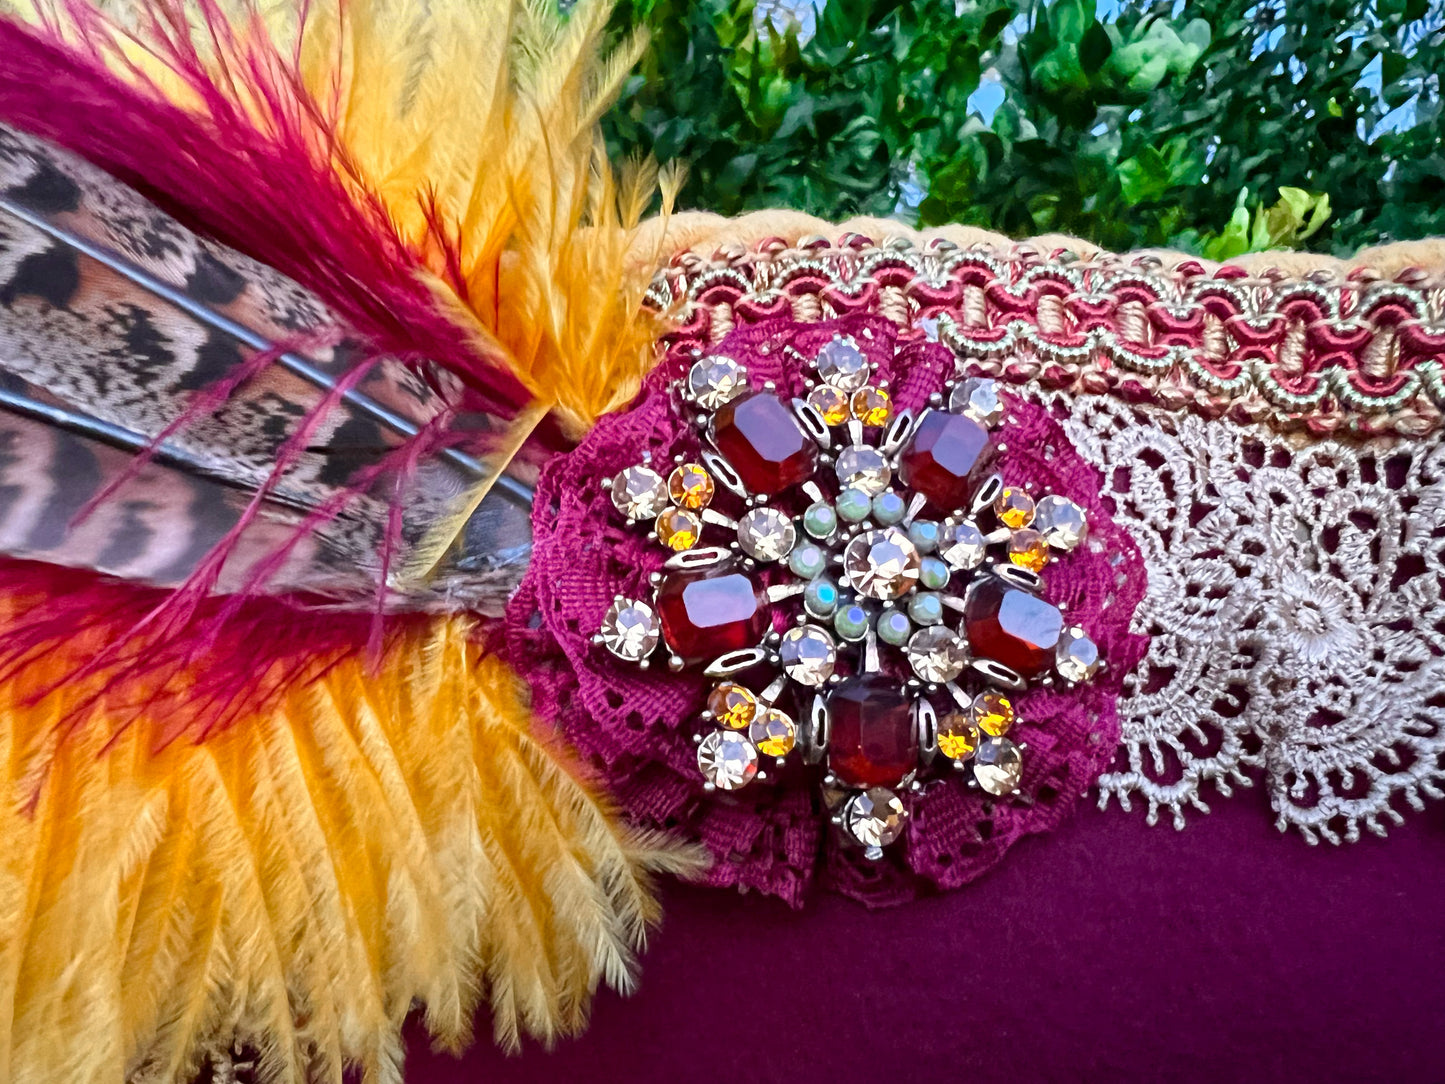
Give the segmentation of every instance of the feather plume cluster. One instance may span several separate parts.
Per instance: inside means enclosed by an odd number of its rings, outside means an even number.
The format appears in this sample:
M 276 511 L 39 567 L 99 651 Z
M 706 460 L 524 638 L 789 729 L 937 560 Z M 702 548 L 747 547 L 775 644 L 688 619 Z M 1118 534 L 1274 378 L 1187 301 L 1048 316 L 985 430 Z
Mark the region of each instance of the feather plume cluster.
M 7 558 L 0 573 L 0 1011 L 0 1080 L 28 1082 L 192 1079 L 206 1050 L 240 1041 L 256 1051 L 265 1081 L 341 1080 L 349 1065 L 373 1081 L 400 1077 L 400 1024 L 417 1006 L 440 1045 L 460 1046 L 477 1007 L 489 1005 L 497 1041 L 555 1037 L 578 1027 L 599 981 L 624 990 L 653 909 L 648 873 L 691 869 L 691 852 L 626 831 L 531 716 L 514 674 L 485 654 L 471 617 L 322 612 L 240 591 L 224 600 L 188 583 L 161 590 Z M 595 125 L 636 51 L 599 54 L 608 6 L 583 0 L 565 19 L 539 0 L 350 0 L 335 4 L 144 0 L 118 15 L 75 0 L 41 1 L 0 22 L 0 122 L 66 148 L 136 189 L 194 232 L 290 277 L 327 308 L 325 344 L 352 350 L 338 388 L 404 369 L 389 387 L 403 401 L 419 379 L 446 407 L 386 457 L 413 470 L 457 435 L 446 427 L 466 411 L 483 410 L 503 420 L 486 449 L 493 467 L 533 446 L 563 446 L 633 394 L 652 359 L 653 333 L 638 304 L 658 256 L 641 250 L 637 224 L 658 178 L 642 165 L 613 175 Z M 354 479 L 319 493 L 328 519 L 350 491 L 382 506 L 381 580 L 428 576 L 492 476 L 389 566 L 402 515 Z M 201 451 L 217 395 L 202 393 L 161 427 L 136 424 L 140 436 Z M 282 444 L 301 459 L 346 428 L 317 426 L 308 405 Z M 158 459 L 154 471 L 114 467 L 132 495 L 170 485 Z M 296 477 L 263 479 L 259 496 Z
M 417 1002 L 437 1043 L 459 1048 L 481 1003 L 490 1006 L 496 1040 L 512 1047 L 525 1032 L 547 1040 L 578 1028 L 598 981 L 626 990 L 645 926 L 656 917 L 646 874 L 690 867 L 686 852 L 619 828 L 560 751 L 537 740 L 515 676 L 477 649 L 466 620 L 417 620 L 392 631 L 380 672 L 369 671 L 363 651 L 318 652 L 311 681 L 283 683 L 248 720 L 200 743 L 155 743 L 154 726 L 89 727 L 70 741 L 57 740 L 68 688 L 36 700 L 27 684 L 0 683 L 0 762 L 4 767 L 0 840 L 0 1079 L 21 1084 L 190 1080 L 205 1048 L 239 1042 L 256 1051 L 262 1080 L 340 1080 L 346 1064 L 361 1066 L 368 1081 L 400 1077 L 402 1023 Z M 58 655 L 96 650 L 98 634 L 85 629 L 52 647 Z
M 33 28 L 0 28 L 0 45 L 13 50 L 0 77 L 0 108 L 9 121 L 68 147 L 154 197 L 185 222 L 297 279 L 321 296 L 384 352 L 438 362 L 484 391 L 493 407 L 516 409 L 529 397 L 544 400 L 574 440 L 603 412 L 630 400 L 651 360 L 654 331 L 639 305 L 660 253 L 661 235 L 653 228 L 642 254 L 639 223 L 659 180 L 651 164 L 630 162 L 617 177 L 600 141 L 598 122 L 641 50 L 640 38 L 602 54 L 609 2 L 582 0 L 563 18 L 549 0 L 444 0 L 419 6 L 406 0 L 338 0 L 306 4 L 163 0 L 132 5 L 126 18 L 104 16 L 81 0 L 35 0 Z M 681 178 L 663 177 L 664 219 Z M 68 98 L 84 112 L 60 108 Z

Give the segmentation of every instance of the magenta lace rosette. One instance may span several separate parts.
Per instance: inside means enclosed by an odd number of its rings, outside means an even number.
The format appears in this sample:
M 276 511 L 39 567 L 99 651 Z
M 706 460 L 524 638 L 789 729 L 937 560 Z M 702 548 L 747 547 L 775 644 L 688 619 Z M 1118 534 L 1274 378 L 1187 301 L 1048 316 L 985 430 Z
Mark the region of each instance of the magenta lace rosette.
M 822 324 L 775 319 L 734 331 L 709 350 L 680 333 L 630 409 L 603 418 L 578 448 L 549 462 L 536 488 L 534 560 L 508 611 L 504 652 L 533 689 L 534 709 L 591 763 L 602 783 L 631 820 L 700 840 L 715 857 L 706 881 L 772 893 L 797 906 L 815 881 L 873 906 L 899 902 L 931 889 L 958 887 L 985 872 L 1023 835 L 1052 830 L 1111 759 L 1119 734 L 1114 702 L 1146 643 L 1128 627 L 1145 586 L 1142 560 L 1128 535 L 1111 520 L 1098 480 L 1045 409 L 965 378 L 952 351 L 934 340 L 901 337 L 889 320 L 858 314 Z M 741 610 L 704 629 L 685 624 L 683 598 Z

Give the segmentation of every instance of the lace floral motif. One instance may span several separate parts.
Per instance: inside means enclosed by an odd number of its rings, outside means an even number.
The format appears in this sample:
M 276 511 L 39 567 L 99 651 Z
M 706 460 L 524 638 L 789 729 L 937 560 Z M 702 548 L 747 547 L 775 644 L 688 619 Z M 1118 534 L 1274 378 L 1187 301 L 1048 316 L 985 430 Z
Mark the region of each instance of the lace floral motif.
M 1209 784 L 1222 795 L 1262 777 L 1280 828 L 1295 827 L 1311 842 L 1356 840 L 1362 827 L 1378 834 L 1426 796 L 1440 798 L 1445 745 L 1445 448 L 1435 442 L 1368 449 L 1327 441 L 1302 446 L 1233 423 L 1122 403 L 1106 396 L 1052 396 L 1075 447 L 1104 471 L 1118 521 L 1128 528 L 1146 556 L 1149 588 L 1135 622 L 1152 640 L 1146 659 L 1127 680 L 1120 706 L 1123 740 L 1115 765 L 1098 779 L 1101 803 L 1146 801 L 1151 822 L 1164 810 L 1182 827 L 1187 807 L 1203 810 Z

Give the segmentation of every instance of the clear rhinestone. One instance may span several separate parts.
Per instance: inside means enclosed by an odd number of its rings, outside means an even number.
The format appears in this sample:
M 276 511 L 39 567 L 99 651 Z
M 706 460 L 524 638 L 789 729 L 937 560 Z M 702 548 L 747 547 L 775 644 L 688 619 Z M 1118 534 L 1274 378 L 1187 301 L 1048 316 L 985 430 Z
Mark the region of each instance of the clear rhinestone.
M 759 752 L 764 755 L 779 757 L 785 756 L 794 748 L 796 741 L 796 726 L 791 717 L 779 710 L 770 708 L 759 714 L 750 727 L 749 736 Z
M 667 485 L 661 475 L 648 467 L 639 465 L 627 468 L 614 478 L 611 489 L 611 499 L 620 513 L 632 520 L 655 519 L 668 505 Z
M 768 507 L 759 507 L 748 511 L 739 522 L 737 537 L 740 548 L 749 556 L 759 561 L 768 562 L 780 560 L 791 552 L 796 541 L 796 530 L 790 518 L 776 509 Z
M 747 390 L 748 385 L 744 368 L 733 359 L 719 356 L 699 360 L 691 367 L 687 382 L 689 394 L 698 405 L 708 410 L 716 410 Z
M 1004 406 L 996 380 L 972 376 L 958 383 L 951 392 L 949 400 L 949 411 L 964 414 L 986 426 L 992 427 L 1002 418 Z
M 974 755 L 973 766 L 974 776 L 982 789 L 992 795 L 1007 795 L 1017 789 L 1022 776 L 1022 758 L 1017 745 L 1007 738 L 995 738 L 980 742 Z
M 835 642 L 828 632 L 816 626 L 804 625 L 790 629 L 783 635 L 778 651 L 780 663 L 784 671 L 792 680 L 809 687 L 822 687 L 833 673 L 837 657 Z
M 839 454 L 836 463 L 836 473 L 842 487 L 860 489 L 871 497 L 880 494 L 888 485 L 891 479 L 891 470 L 886 459 L 878 449 L 864 445 L 850 445 Z
M 711 732 L 702 740 L 697 751 L 697 761 L 700 772 L 707 781 L 722 790 L 735 790 L 745 786 L 756 776 L 758 768 L 758 750 L 747 736 L 731 730 Z
M 907 815 L 901 799 L 888 788 L 876 787 L 854 795 L 846 804 L 843 818 L 845 827 L 849 834 L 862 845 L 869 847 L 880 847 L 893 843 L 902 833 Z
M 1076 625 L 1063 630 L 1056 649 L 1056 667 L 1061 676 L 1070 681 L 1079 682 L 1086 681 L 1096 673 L 1101 663 L 1100 653 L 1096 644 Z
M 962 641 L 955 633 L 939 624 L 925 628 L 914 634 L 908 642 L 906 653 L 914 672 L 921 680 L 931 683 L 944 683 L 956 679 L 968 663 L 968 653 Z
M 986 553 L 986 543 L 982 533 L 971 521 L 950 519 L 941 524 L 938 546 L 938 553 L 949 566 L 956 570 L 968 570 L 976 568 L 983 563 Z
M 844 554 L 844 571 L 850 585 L 861 594 L 870 598 L 885 600 L 900 598 L 918 583 L 920 572 L 920 558 L 916 548 L 905 532 L 896 526 L 864 532 L 850 542 Z
M 1055 495 L 1046 495 L 1037 502 L 1033 524 L 1033 528 L 1039 532 L 1050 546 L 1064 550 L 1071 550 L 1078 546 L 1085 536 L 1087 528 L 1086 516 L 1082 508 L 1069 499 Z
M 847 338 L 835 338 L 823 347 L 818 353 L 815 364 L 819 374 L 825 382 L 848 391 L 861 389 L 868 381 L 870 368 L 867 358 L 853 341 Z
M 605 646 L 615 655 L 627 661 L 641 661 L 651 654 L 658 645 L 660 634 L 660 626 L 656 612 L 647 603 L 618 597 L 605 615 L 600 632 Z

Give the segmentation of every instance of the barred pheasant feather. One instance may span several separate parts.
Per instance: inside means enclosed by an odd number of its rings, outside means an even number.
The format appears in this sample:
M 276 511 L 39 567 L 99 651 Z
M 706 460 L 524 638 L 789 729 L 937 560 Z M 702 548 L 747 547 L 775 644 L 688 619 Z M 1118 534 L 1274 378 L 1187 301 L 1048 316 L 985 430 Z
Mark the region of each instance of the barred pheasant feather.
M 542 0 L 348 0 L 320 5 L 148 0 L 118 8 L 55 0 L 0 17 L 0 1081 L 104 1082 L 221 1079 L 239 1051 L 262 1082 L 402 1078 L 402 1024 L 418 1017 L 439 1047 L 461 1049 L 480 1015 L 504 1048 L 577 1032 L 599 985 L 629 990 L 662 872 L 802 903 L 820 885 L 875 907 L 970 884 L 1025 837 L 1054 830 L 1089 790 L 1183 820 L 1201 792 L 1263 781 L 1279 825 L 1334 843 L 1377 832 L 1445 792 L 1445 577 L 1438 454 L 1445 408 L 1445 257 L 1438 242 L 1386 247 L 1343 261 L 1272 254 L 1212 265 L 1177 254 L 1112 255 L 1066 237 L 1021 243 L 959 227 L 917 234 L 878 220 L 832 225 L 793 213 L 672 215 L 678 173 L 609 164 L 597 124 L 640 51 L 637 39 L 604 50 L 607 3 L 582 0 L 563 15 Z

